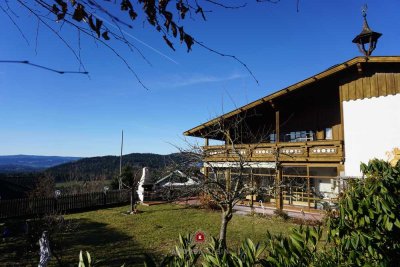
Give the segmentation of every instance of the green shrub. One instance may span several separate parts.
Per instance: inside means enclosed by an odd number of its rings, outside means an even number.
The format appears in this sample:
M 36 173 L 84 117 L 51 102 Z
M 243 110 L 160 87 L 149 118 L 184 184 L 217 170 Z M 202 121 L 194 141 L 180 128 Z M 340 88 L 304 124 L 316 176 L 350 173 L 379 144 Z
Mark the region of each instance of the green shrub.
M 377 160 L 373 160 L 366 164 L 362 164 L 361 169 L 365 176 L 365 179 L 355 180 L 350 181 L 349 187 L 339 201 L 339 215 L 329 217 L 328 224 L 329 241 L 333 243 L 336 249 L 336 254 L 339 261 L 348 264 L 362 266 L 392 266 L 396 264 L 400 258 L 400 163 L 393 167 L 387 162 Z
M 319 257 L 318 255 L 317 247 L 322 235 L 322 229 L 319 227 L 302 227 L 298 228 L 294 228 L 288 238 L 281 235 L 272 235 L 267 232 L 267 249 L 268 255 L 266 259 L 267 264 L 262 266 L 309 266 Z

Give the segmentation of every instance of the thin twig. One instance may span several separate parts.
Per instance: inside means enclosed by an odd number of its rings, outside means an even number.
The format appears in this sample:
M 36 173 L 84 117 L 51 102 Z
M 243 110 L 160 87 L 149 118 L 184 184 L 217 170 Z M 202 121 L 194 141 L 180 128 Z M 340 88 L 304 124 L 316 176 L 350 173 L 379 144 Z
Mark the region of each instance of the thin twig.
M 218 6 L 229 9 L 238 9 L 243 8 L 247 6 L 247 3 L 241 4 L 243 5 L 233 6 L 229 6 L 213 0 L 203 0 L 205 1 Z
M 0 60 L 0 63 L 8 63 L 13 64 L 13 63 L 30 65 L 34 67 L 35 67 L 58 73 L 59 74 L 83 74 L 87 75 L 89 73 L 86 71 L 83 72 L 79 71 L 64 71 L 58 70 L 48 67 L 29 62 L 30 61 L 24 60 L 19 61 L 17 60 Z
M 240 63 L 241 65 L 245 67 L 248 72 L 256 82 L 258 85 L 259 83 L 259 82 L 256 78 L 253 73 L 250 69 L 243 61 L 236 57 L 237 56 L 222 53 L 211 48 L 198 41 L 195 39 L 193 39 L 194 42 L 207 50 L 211 52 L 221 56 L 224 57 L 229 57 Z
M 37 14 L 21 0 L 17 0 L 21 5 L 27 9 L 35 16 L 51 31 L 67 46 L 74 55 L 85 71 L 86 73 L 86 69 L 83 64 L 76 52 L 64 38 L 55 30 L 48 24 Z
M 15 26 L 16 27 L 23 38 L 27 43 L 29 46 L 30 44 L 28 40 L 18 25 L 5 9 L 0 4 L 0 9 L 5 13 Z
M 40 21 L 38 18 L 37 25 L 35 40 L 35 54 L 37 55 L 38 39 L 39 33 Z
M 142 81 L 137 74 L 130 65 L 125 58 L 120 55 L 115 49 L 101 39 L 94 36 L 90 34 L 87 30 L 82 28 L 75 24 L 67 20 L 63 20 L 67 23 L 77 28 L 82 32 L 89 36 L 93 36 L 96 40 L 100 42 L 109 49 L 119 58 L 123 61 L 126 66 L 133 74 L 137 80 L 142 86 L 144 88 L 147 90 L 149 90 L 149 89 Z

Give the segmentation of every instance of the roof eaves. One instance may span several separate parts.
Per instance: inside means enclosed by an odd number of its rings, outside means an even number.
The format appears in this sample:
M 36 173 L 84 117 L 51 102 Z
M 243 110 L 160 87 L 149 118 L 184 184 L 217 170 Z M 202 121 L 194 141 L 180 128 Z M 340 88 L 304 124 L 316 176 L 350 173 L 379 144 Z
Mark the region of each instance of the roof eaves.
M 266 96 L 225 114 L 186 131 L 182 134 L 189 136 L 198 131 L 206 127 L 214 124 L 221 119 L 226 119 L 242 112 L 263 103 L 271 100 L 280 96 L 288 93 L 302 87 L 313 83 L 350 67 L 359 63 L 369 62 L 374 63 L 381 63 L 400 62 L 400 56 L 383 56 L 365 57 L 359 56 L 361 57 L 356 57 L 340 64 L 335 65 L 327 69 L 322 72 L 308 78 L 304 80 L 282 89 L 276 92 Z

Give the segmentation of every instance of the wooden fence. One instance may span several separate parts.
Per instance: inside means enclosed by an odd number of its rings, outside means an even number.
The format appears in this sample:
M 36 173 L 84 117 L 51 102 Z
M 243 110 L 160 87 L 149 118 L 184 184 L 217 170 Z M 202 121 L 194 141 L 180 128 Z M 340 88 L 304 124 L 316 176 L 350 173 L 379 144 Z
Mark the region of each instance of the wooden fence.
M 106 193 L 102 192 L 97 192 L 62 196 L 55 198 L 28 198 L 5 200 L 0 200 L 0 219 L 16 217 L 31 216 L 46 214 L 51 214 L 61 212 L 67 212 L 88 209 L 93 209 L 120 204 L 128 203 L 130 199 L 130 190 L 111 190 Z

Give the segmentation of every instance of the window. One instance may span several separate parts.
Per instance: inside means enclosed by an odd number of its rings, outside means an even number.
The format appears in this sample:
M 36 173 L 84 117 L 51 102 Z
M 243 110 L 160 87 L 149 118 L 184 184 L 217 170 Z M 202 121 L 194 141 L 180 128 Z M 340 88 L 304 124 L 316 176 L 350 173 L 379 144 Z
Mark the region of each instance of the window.
M 336 177 L 337 175 L 337 167 L 310 167 L 309 170 L 309 175 L 315 177 L 330 177 L 328 178 Z
M 270 143 L 275 143 L 276 141 L 276 134 L 270 134 Z
M 296 142 L 313 141 L 314 139 L 314 132 L 312 131 L 298 131 L 294 132 L 294 131 L 287 134 L 285 136 L 285 141 Z
M 296 133 L 294 132 L 290 132 L 290 141 L 292 141 L 293 142 L 296 138 Z
M 308 134 L 308 141 L 313 141 L 314 139 L 314 132 L 313 131 L 309 131 Z
M 325 131 L 325 139 L 328 140 L 332 140 L 333 138 L 333 133 L 332 128 L 326 128 Z

